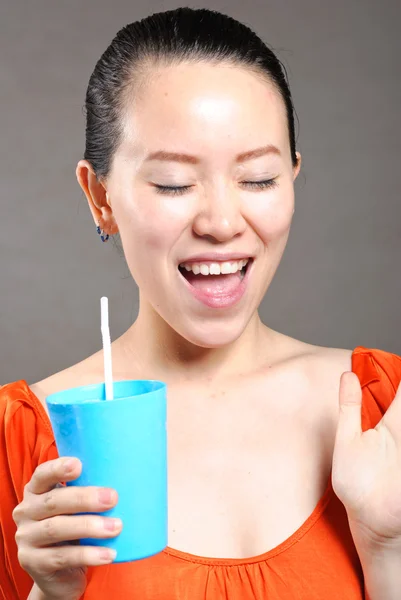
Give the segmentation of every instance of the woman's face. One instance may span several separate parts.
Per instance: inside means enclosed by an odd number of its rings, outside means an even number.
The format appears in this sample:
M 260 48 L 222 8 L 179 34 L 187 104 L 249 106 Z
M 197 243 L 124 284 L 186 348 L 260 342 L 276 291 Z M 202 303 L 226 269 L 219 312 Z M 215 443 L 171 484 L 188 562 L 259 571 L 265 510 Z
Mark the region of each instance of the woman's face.
M 128 266 L 139 287 L 141 304 L 148 303 L 179 335 L 201 347 L 220 347 L 237 339 L 255 313 L 271 281 L 282 256 L 289 232 L 294 208 L 293 181 L 299 171 L 292 166 L 284 102 L 271 84 L 263 82 L 252 74 L 238 67 L 206 64 L 184 64 L 160 70 L 145 83 L 125 113 L 123 141 L 114 157 L 111 172 L 106 185 L 113 214 L 119 229 Z M 261 148 L 266 150 L 247 157 L 245 153 Z M 157 186 L 179 187 L 178 193 Z

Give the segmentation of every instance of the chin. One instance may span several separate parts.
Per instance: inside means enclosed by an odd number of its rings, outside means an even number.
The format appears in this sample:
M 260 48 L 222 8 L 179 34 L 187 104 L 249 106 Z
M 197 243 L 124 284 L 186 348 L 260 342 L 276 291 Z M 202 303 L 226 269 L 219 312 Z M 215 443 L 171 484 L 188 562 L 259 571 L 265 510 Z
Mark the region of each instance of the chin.
M 220 348 L 234 343 L 242 334 L 246 328 L 247 322 L 239 315 L 233 319 L 228 319 L 224 322 L 211 319 L 206 319 L 195 322 L 185 323 L 181 322 L 180 324 L 175 323 L 171 325 L 179 335 L 193 345 L 204 348 Z

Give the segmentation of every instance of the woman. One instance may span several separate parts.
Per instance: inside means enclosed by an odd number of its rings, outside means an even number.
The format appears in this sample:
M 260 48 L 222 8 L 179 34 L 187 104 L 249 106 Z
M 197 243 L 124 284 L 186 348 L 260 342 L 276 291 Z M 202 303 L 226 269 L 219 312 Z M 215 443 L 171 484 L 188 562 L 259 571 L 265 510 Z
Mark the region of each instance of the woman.
M 116 536 L 122 527 L 99 515 L 83 517 L 74 513 L 103 511 L 116 503 L 114 491 L 59 486 L 79 476 L 80 461 L 58 459 L 45 404 L 46 395 L 66 388 L 104 381 L 102 352 L 29 387 L 24 379 L 4 386 L 0 391 L 2 424 L 1 481 L 1 560 L 0 588 L 5 599 L 57 600 L 118 598 L 199 600 L 275 598 L 395 600 L 401 588 L 400 458 L 398 452 L 401 396 L 395 392 L 401 377 L 401 358 L 383 351 L 358 348 L 353 351 L 312 346 L 274 331 L 262 324 L 257 310 L 283 255 L 294 210 L 294 181 L 300 171 L 301 157 L 296 150 L 292 98 L 278 59 L 249 28 L 217 12 L 184 8 L 157 14 L 122 29 L 101 57 L 89 81 L 86 102 L 87 112 L 86 151 L 75 172 L 103 241 L 119 231 L 129 268 L 140 289 L 140 309 L 135 323 L 112 345 L 115 379 L 152 378 L 168 383 L 169 491 L 169 546 L 160 554 L 135 563 L 111 564 L 112 556 L 93 547 L 80 547 L 74 539 Z

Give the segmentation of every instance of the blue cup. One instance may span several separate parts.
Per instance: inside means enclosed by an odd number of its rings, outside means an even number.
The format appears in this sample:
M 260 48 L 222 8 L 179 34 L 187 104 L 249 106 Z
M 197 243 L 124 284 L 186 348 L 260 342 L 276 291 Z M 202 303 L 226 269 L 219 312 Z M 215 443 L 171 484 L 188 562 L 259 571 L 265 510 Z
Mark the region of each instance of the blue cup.
M 97 486 L 114 488 L 120 497 L 115 507 L 101 513 L 105 516 L 121 518 L 123 525 L 122 531 L 117 537 L 110 539 L 85 538 L 80 540 L 82 545 L 104 546 L 117 550 L 116 562 L 126 562 L 142 559 L 161 552 L 167 545 L 168 520 L 167 507 L 167 478 L 166 383 L 154 380 L 129 380 L 113 382 L 113 400 L 105 400 L 105 384 L 94 384 L 69 389 L 49 395 L 46 400 L 59 456 L 70 456 L 79 458 L 82 463 L 82 471 L 80 477 L 66 485 L 75 486 Z

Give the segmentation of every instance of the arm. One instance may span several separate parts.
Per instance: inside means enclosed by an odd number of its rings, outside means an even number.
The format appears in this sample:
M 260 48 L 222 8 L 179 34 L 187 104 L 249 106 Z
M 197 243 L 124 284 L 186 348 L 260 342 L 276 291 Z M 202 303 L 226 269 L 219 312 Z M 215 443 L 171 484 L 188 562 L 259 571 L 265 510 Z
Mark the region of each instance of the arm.
M 361 561 L 365 582 L 365 596 L 366 600 L 399 600 L 401 597 L 401 553 L 396 556 L 390 556 L 378 558 L 372 558 L 368 560 Z

